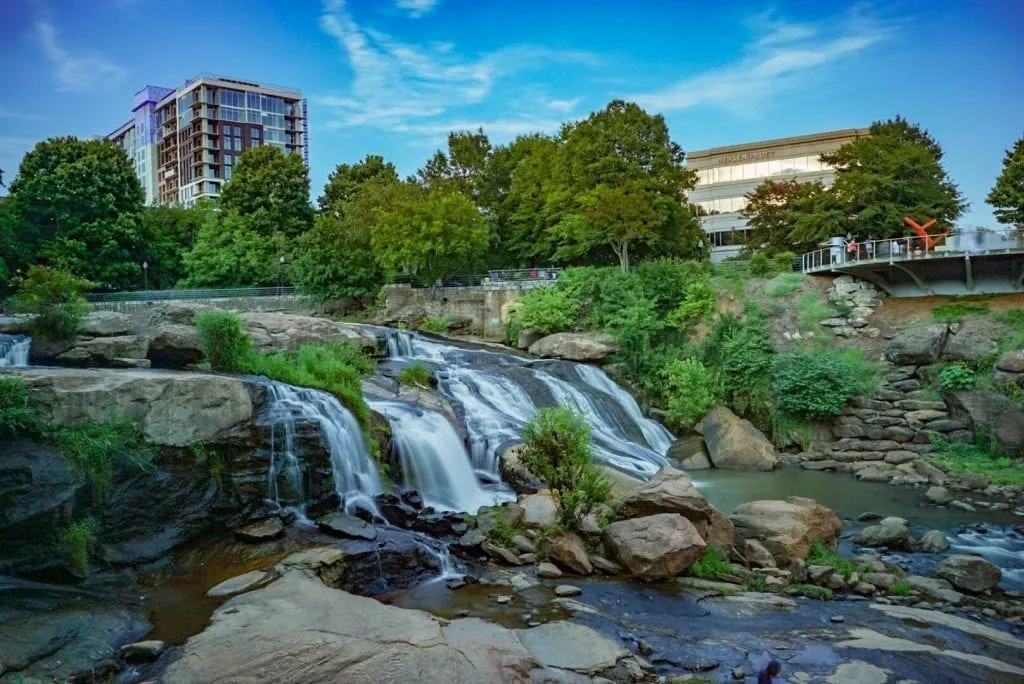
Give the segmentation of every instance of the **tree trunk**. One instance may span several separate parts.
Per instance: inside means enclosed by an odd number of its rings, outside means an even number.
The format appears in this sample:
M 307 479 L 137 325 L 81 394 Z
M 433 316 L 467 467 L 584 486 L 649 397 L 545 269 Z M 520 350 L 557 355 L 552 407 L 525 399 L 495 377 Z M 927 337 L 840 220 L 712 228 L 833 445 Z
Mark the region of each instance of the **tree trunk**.
M 613 242 L 612 245 L 613 252 L 618 256 L 623 274 L 629 274 L 629 241 L 620 241 L 618 242 Z

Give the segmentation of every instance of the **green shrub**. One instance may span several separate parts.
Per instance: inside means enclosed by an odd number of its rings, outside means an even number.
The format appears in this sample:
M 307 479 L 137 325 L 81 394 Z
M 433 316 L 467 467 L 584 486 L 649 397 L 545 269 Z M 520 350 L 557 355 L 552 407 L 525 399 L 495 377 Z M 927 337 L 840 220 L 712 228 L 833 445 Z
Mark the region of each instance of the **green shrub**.
M 833 599 L 833 593 L 830 588 L 807 584 L 795 584 L 790 587 L 789 592 L 798 595 L 802 595 L 811 599 L 824 601 Z
M 399 375 L 399 381 L 403 384 L 416 387 L 429 388 L 433 377 L 428 368 L 424 364 L 416 362 L 403 369 Z
M 799 299 L 797 305 L 797 320 L 799 329 L 806 332 L 815 330 L 821 321 L 834 315 L 835 311 L 826 304 L 817 292 L 808 292 Z
M 237 373 L 241 371 L 251 350 L 251 340 L 242 332 L 241 320 L 236 314 L 218 311 L 202 311 L 196 314 L 196 323 L 198 338 L 204 349 L 204 357 L 214 371 Z
M 958 363 L 954 363 L 945 366 L 939 373 L 939 384 L 943 391 L 966 390 L 972 389 L 975 385 L 976 380 L 974 371 L 969 368 L 966 364 Z
M 762 251 L 754 254 L 750 261 L 750 275 L 756 278 L 763 278 L 771 276 L 774 269 L 768 257 Z
M 987 303 L 952 302 L 935 307 L 932 312 L 933 319 L 938 322 L 953 323 L 960 321 L 966 316 L 971 315 L 988 315 L 991 309 Z
M 708 278 L 705 277 L 694 281 L 686 288 L 681 302 L 669 312 L 667 321 L 669 325 L 684 331 L 714 313 L 715 299 L 715 293 Z
M 544 334 L 550 334 L 570 330 L 575 327 L 580 308 L 580 301 L 559 286 L 536 288 L 528 292 L 520 301 L 515 314 L 516 326 L 520 329 L 532 328 Z
M 47 431 L 46 437 L 67 461 L 71 469 L 80 480 L 90 482 L 94 502 L 101 503 L 106 499 L 112 486 L 115 471 L 120 465 L 144 471 L 152 468 L 152 448 L 146 443 L 141 429 L 132 422 L 117 420 L 103 422 L 90 420 L 78 425 L 54 428 Z
M 783 411 L 799 418 L 815 419 L 841 415 L 844 406 L 852 397 L 871 393 L 877 388 L 879 381 L 877 368 L 866 362 L 862 350 L 852 349 L 844 350 L 806 347 L 777 355 L 772 366 L 772 388 L 777 406 Z
M 912 592 L 912 588 L 908 581 L 904 579 L 901 579 L 891 586 L 887 592 L 889 595 L 902 596 L 910 596 Z
M 745 322 L 734 324 L 719 343 L 721 347 L 709 356 L 718 360 L 718 375 L 725 403 L 738 414 L 750 420 L 762 431 L 768 431 L 770 427 L 772 408 L 771 370 L 775 352 L 767 325 L 761 316 L 751 315 Z
M 822 565 L 831 567 L 838 573 L 847 579 L 854 573 L 855 569 L 853 562 L 848 559 L 840 557 L 835 549 L 828 547 L 820 540 L 814 540 L 811 545 L 805 560 L 807 565 Z
M 89 281 L 79 278 L 66 269 L 32 266 L 25 277 L 13 280 L 18 291 L 9 301 L 12 311 L 34 315 L 32 326 L 32 334 L 40 340 L 53 341 L 72 340 L 80 329 L 83 317 L 90 307 L 82 294 L 93 287 Z
M 994 383 L 992 389 L 1016 401 L 1024 410 L 1024 388 L 1009 380 L 1005 380 Z
M 447 332 L 450 325 L 455 318 L 449 314 L 439 318 L 428 318 L 420 323 L 418 327 L 424 331 L 437 334 Z
M 692 291 L 694 287 L 700 288 L 699 283 L 709 284 L 709 275 L 707 266 L 701 262 L 676 259 L 656 259 L 641 263 L 633 272 L 644 297 L 654 302 L 656 309 L 661 312 L 668 312 L 676 308 L 689 296 L 692 301 L 699 296 Z
M 376 366 L 374 360 L 364 355 L 357 346 L 341 343 L 332 343 L 323 346 L 304 345 L 295 350 L 264 355 L 250 353 L 245 359 L 243 372 L 262 376 L 292 385 L 323 390 L 335 395 L 356 417 L 364 428 L 369 429 L 370 412 L 362 393 L 361 375 L 374 373 Z
M 0 435 L 13 435 L 30 431 L 35 427 L 35 410 L 30 406 L 28 390 L 22 378 L 16 376 L 6 377 L 0 376 Z
M 771 264 L 774 270 L 779 273 L 792 273 L 797 256 L 794 252 L 785 251 L 776 253 L 771 259 Z
M 92 518 L 85 518 L 80 520 L 73 522 L 66 528 L 61 536 L 61 545 L 72 571 L 79 576 L 87 575 L 90 552 L 95 545 L 98 526 Z
M 995 320 L 1016 330 L 1024 330 L 1024 309 L 1016 309 L 1003 312 L 995 315 Z
M 493 517 L 494 524 L 487 536 L 490 540 L 501 546 L 508 547 L 512 546 L 512 540 L 516 533 L 516 529 L 499 510 Z
M 1024 486 L 1024 468 L 1016 466 L 1012 458 L 998 454 L 996 447 L 992 440 L 979 433 L 975 435 L 974 444 L 953 442 L 936 433 L 930 433 L 930 440 L 937 450 L 936 454 L 927 459 L 945 468 L 950 474 L 955 476 L 966 472 L 979 473 L 988 477 L 993 484 Z
M 668 423 L 675 428 L 690 428 L 701 420 L 716 400 L 714 379 L 700 361 L 693 359 L 676 360 L 670 362 L 663 371 L 666 415 Z
M 702 552 L 698 559 L 690 568 L 688 572 L 690 576 L 706 579 L 713 579 L 720 574 L 731 574 L 733 570 L 731 565 L 728 561 L 716 547 L 712 546 L 707 546 Z
M 569 527 L 588 513 L 596 505 L 606 501 L 612 484 L 594 463 L 590 443 L 590 428 L 583 415 L 567 406 L 540 408 L 526 424 L 522 436 L 525 446 L 522 455 L 524 466 L 557 491 L 562 508 L 562 523 Z
M 771 297 L 785 297 L 799 290 L 804 282 L 805 276 L 800 273 L 791 273 L 783 273 L 778 276 L 774 285 L 769 289 L 767 294 Z
M 756 592 L 764 592 L 766 589 L 766 576 L 755 572 L 749 575 L 744 582 L 743 586 L 745 591 Z

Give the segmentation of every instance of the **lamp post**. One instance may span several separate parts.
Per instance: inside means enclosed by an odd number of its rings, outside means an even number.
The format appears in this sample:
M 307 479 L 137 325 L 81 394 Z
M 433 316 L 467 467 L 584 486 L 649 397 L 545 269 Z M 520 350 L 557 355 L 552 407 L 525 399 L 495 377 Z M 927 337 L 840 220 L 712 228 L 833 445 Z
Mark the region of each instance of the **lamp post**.
M 286 261 L 285 255 L 284 257 L 283 255 L 279 257 L 279 283 L 278 296 L 281 296 L 282 291 L 283 287 L 283 267 Z
M 148 261 L 143 261 L 142 265 L 144 276 L 144 291 L 148 291 Z

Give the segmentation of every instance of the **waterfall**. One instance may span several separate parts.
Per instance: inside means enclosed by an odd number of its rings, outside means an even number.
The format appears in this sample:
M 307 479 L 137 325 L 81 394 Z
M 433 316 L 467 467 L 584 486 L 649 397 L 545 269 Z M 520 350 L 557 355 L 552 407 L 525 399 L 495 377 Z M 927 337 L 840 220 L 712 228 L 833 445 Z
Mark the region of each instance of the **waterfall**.
M 389 351 L 396 356 L 430 361 L 436 364 L 439 389 L 462 414 L 468 435 L 472 463 L 481 473 L 493 478 L 498 477 L 500 452 L 508 444 L 519 439 L 524 426 L 539 407 L 564 403 L 584 412 L 591 426 L 596 459 L 632 475 L 647 479 L 666 463 L 665 455 L 672 440 L 671 434 L 656 422 L 644 417 L 634 399 L 597 368 L 561 361 L 537 361 L 512 354 L 479 349 L 468 349 L 438 342 L 404 331 L 391 331 L 388 336 Z
M 322 440 L 330 455 L 334 488 L 345 510 L 349 512 L 362 508 L 376 513 L 377 509 L 373 497 L 382 491 L 376 465 L 368 452 L 358 421 L 334 396 L 319 390 L 296 387 L 279 382 L 265 381 L 270 399 L 270 405 L 263 419 L 273 430 L 271 465 L 268 473 L 270 498 L 279 501 L 278 474 L 283 473 L 295 490 L 302 492 L 301 465 L 295 452 L 296 421 L 305 421 L 318 425 Z M 283 440 L 277 437 L 278 427 L 283 432 Z
M 0 368 L 22 366 L 27 366 L 31 341 L 31 337 L 20 335 L 13 335 L 0 334 Z
M 440 510 L 464 511 L 474 514 L 480 507 L 494 504 L 496 500 L 510 498 L 502 493 L 488 491 L 481 487 L 474 472 L 462 441 L 446 418 L 437 412 L 426 410 L 400 401 L 371 401 L 371 407 L 386 416 L 390 422 L 393 440 L 400 457 L 406 486 L 418 491 L 426 504 Z

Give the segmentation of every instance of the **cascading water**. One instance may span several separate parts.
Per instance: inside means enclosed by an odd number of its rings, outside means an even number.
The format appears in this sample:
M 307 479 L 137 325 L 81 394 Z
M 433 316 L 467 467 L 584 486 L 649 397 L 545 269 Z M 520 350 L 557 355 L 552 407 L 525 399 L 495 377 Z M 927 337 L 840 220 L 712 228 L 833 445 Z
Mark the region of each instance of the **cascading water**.
M 389 331 L 388 346 L 392 356 L 425 360 L 437 364 L 439 388 L 464 414 L 474 467 L 484 476 L 498 478 L 498 455 L 511 442 L 518 440 L 524 426 L 538 407 L 566 403 L 585 413 L 591 425 L 596 457 L 620 470 L 647 479 L 666 463 L 665 455 L 671 442 L 670 434 L 655 422 L 645 418 L 634 400 L 598 369 L 562 361 L 534 361 L 510 354 L 463 348 L 436 342 L 404 331 Z
M 475 514 L 480 507 L 492 505 L 497 501 L 512 499 L 504 492 L 488 491 L 481 486 L 471 466 L 470 459 L 461 440 L 447 419 L 439 413 L 397 401 L 370 401 L 371 407 L 388 418 L 392 429 L 392 438 L 400 457 L 406 486 L 418 491 L 426 504 L 440 510 L 464 511 Z
M 29 336 L 0 334 L 0 368 L 23 366 L 27 366 L 31 341 Z
M 315 389 L 299 388 L 279 382 L 265 381 L 271 402 L 263 419 L 273 430 L 271 466 L 268 473 L 270 498 L 279 501 L 278 475 L 283 474 L 295 491 L 301 491 L 301 465 L 295 452 L 296 421 L 306 421 L 317 425 L 331 460 L 334 489 L 345 510 L 351 513 L 360 507 L 376 514 L 377 510 L 373 497 L 383 491 L 376 466 L 367 449 L 357 420 L 333 395 Z

